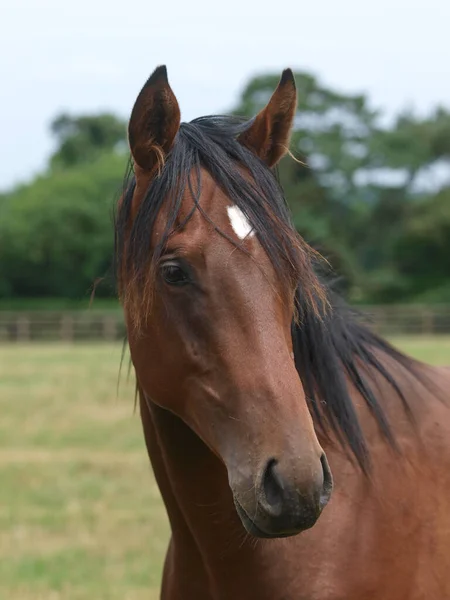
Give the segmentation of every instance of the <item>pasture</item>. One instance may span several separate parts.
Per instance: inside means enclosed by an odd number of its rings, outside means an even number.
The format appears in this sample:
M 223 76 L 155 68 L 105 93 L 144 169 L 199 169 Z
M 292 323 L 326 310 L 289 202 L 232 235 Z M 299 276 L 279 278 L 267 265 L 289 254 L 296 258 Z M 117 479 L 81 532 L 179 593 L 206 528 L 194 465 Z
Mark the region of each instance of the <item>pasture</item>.
M 138 414 L 134 412 L 132 379 L 127 382 L 127 358 L 124 363 L 119 388 L 117 392 L 121 346 L 104 344 L 72 345 L 49 344 L 45 345 L 0 345 L 0 598 L 11 600 L 156 600 L 169 528 L 157 487 L 153 480 L 144 445 Z M 414 356 L 435 364 L 450 364 L 450 337 L 430 338 L 397 338 L 394 343 Z

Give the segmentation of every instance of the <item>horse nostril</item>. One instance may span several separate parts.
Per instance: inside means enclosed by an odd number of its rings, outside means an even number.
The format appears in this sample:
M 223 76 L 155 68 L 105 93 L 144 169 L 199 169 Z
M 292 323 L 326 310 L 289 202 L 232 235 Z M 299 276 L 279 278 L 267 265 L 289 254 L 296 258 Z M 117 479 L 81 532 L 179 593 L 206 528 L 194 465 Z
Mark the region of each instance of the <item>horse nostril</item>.
M 270 508 L 281 511 L 282 511 L 284 487 L 281 479 L 276 470 L 277 461 L 274 458 L 268 461 L 263 477 L 263 486 L 265 499 Z
M 330 499 L 333 487 L 333 480 L 331 471 L 325 453 L 323 453 L 321 457 L 321 462 L 323 473 L 323 481 L 322 492 L 320 496 L 320 509 L 322 510 L 327 504 Z

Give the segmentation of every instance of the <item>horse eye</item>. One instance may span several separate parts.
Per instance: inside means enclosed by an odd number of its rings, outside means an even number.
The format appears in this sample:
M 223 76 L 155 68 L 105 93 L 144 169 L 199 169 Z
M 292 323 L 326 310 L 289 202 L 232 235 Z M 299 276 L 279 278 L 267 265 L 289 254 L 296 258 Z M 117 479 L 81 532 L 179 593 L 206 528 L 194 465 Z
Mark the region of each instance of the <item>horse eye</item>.
M 183 269 L 179 265 L 171 263 L 166 263 L 161 266 L 162 275 L 165 282 L 170 285 L 184 285 L 189 283 L 189 279 L 187 275 Z

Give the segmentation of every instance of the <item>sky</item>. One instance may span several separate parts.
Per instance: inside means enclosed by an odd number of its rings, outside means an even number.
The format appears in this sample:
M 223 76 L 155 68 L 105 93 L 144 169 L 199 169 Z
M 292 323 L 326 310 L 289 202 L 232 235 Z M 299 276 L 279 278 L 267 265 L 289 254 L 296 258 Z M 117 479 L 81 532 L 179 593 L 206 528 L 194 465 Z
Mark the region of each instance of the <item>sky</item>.
M 225 112 L 233 106 L 246 83 L 254 75 L 270 71 L 276 73 L 287 67 L 310 71 L 324 83 L 344 92 L 368 94 L 372 104 L 390 116 L 407 107 L 424 114 L 440 103 L 450 108 L 450 45 L 448 41 L 449 0 L 379 0 L 372 2 L 357 0 L 282 0 L 272 3 L 261 0 L 228 0 L 224 3 L 172 0 L 78 0 L 68 3 L 57 0 L 5 0 L 0 18 L 0 189 L 6 189 L 19 182 L 27 181 L 44 168 L 53 146 L 49 123 L 61 111 L 77 114 L 109 110 L 127 119 L 137 94 L 148 76 L 158 64 L 166 64 L 171 85 L 178 99 L 184 120 L 207 114 Z

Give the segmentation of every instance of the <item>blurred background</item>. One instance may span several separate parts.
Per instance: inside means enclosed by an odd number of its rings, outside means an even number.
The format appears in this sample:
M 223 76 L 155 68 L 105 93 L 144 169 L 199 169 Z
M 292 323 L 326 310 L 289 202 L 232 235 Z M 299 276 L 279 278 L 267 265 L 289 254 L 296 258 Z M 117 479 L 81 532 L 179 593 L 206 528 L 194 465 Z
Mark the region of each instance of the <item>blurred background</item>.
M 355 0 L 278 3 L 274 9 L 251 0 L 245 3 L 229 0 L 224 8 L 204 2 L 171 2 L 82 0 L 69 4 L 48 0 L 18 0 L 3 8 L 0 42 L 1 107 L 0 228 L 0 597 L 10 600 L 63 599 L 156 599 L 168 533 L 166 518 L 146 458 L 138 416 L 133 413 L 133 383 L 124 369 L 119 382 L 120 343 L 125 333 L 111 270 L 113 247 L 112 213 L 127 165 L 126 122 L 138 91 L 157 64 L 167 64 L 170 83 L 178 98 L 184 120 L 211 113 L 233 113 L 253 116 L 267 101 L 285 67 L 294 69 L 300 98 L 291 150 L 306 166 L 287 158 L 280 164 L 280 176 L 298 231 L 327 257 L 340 278 L 339 287 L 347 299 L 372 318 L 373 326 L 408 353 L 437 364 L 450 363 L 450 112 L 448 27 L 450 6 L 445 0 L 430 0 L 426 3 L 382 0 L 372 5 Z M 96 281 L 95 299 L 90 306 L 90 297 Z

